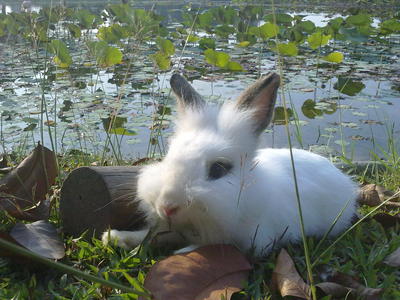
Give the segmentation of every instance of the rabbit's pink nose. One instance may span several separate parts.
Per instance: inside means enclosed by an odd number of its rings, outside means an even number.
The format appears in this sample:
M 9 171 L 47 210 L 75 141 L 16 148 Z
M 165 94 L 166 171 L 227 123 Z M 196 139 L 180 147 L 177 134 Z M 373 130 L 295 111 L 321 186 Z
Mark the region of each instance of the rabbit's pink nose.
M 176 214 L 179 209 L 179 207 L 175 206 L 167 206 L 169 207 L 164 207 L 163 209 L 166 216 L 169 217 L 175 214 Z

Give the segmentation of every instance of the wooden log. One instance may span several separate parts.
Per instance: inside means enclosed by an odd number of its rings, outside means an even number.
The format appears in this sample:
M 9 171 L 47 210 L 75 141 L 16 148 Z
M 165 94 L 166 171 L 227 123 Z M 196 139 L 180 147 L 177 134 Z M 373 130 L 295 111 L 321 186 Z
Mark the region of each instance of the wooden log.
M 78 236 L 87 231 L 90 237 L 94 234 L 97 238 L 109 228 L 121 230 L 136 230 L 146 226 L 144 214 L 137 210 L 138 204 L 138 200 L 136 196 L 137 176 L 139 171 L 139 167 L 127 166 L 125 167 L 83 167 L 73 170 L 66 179 L 61 189 L 60 204 L 59 209 L 64 231 L 74 236 Z
M 98 237 L 109 228 L 121 230 L 138 230 L 146 225 L 145 218 L 142 212 L 138 211 L 137 207 L 139 201 L 136 197 L 137 176 L 140 168 L 135 166 L 128 166 L 120 167 L 84 167 L 78 168 L 71 172 L 65 181 L 61 189 L 60 208 L 60 215 L 63 223 L 64 231 L 77 237 L 87 230 L 90 236 L 93 234 Z M 382 170 L 383 165 L 376 162 L 357 162 L 350 165 L 342 163 L 336 164 L 337 167 L 352 174 L 363 172 L 367 169 L 370 172 L 374 170 Z

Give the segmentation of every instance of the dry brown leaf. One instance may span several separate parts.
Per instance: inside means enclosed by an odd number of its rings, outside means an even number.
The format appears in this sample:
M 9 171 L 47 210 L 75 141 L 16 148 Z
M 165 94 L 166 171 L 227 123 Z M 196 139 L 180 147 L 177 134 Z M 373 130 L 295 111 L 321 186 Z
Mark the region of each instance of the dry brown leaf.
M 377 190 L 377 188 L 376 184 L 367 184 L 360 189 L 360 194 L 358 200 L 359 204 L 363 205 L 374 206 L 381 204 L 381 199 Z
M 393 216 L 388 214 L 382 213 L 378 213 L 371 218 L 375 219 L 378 222 L 384 227 L 386 228 L 395 226 L 398 224 L 400 224 L 400 214 L 397 214 Z
M 13 168 L 8 166 L 7 156 L 6 155 L 2 155 L 0 159 L 0 174 L 6 174 L 10 172 Z
M 33 210 L 29 213 L 24 213 L 27 208 L 32 209 L 40 205 L 45 199 L 51 185 L 54 184 L 57 173 L 57 166 L 55 154 L 50 150 L 44 147 L 39 144 L 30 155 L 23 160 L 13 171 L 0 181 L 0 209 L 4 209 L 11 215 L 20 219 L 37 220 L 43 218 L 43 213 L 35 213 L 39 210 Z
M 133 166 L 139 166 L 144 164 L 147 163 L 152 160 L 152 158 L 146 157 L 139 159 L 133 162 L 132 165 Z
M 0 168 L 0 174 L 7 174 L 13 170 L 13 167 L 7 167 L 3 168 Z
M 399 201 L 400 197 L 392 197 L 396 194 L 392 191 L 386 189 L 382 186 L 374 184 L 367 184 L 362 187 L 359 194 L 358 201 L 360 205 L 376 206 L 380 204 L 389 198 L 391 198 L 391 201 L 388 201 L 383 205 L 388 208 L 400 208 L 400 203 L 395 201 Z
M 309 285 L 305 283 L 296 270 L 295 265 L 292 259 L 285 249 L 282 249 L 279 254 L 277 260 L 275 268 L 272 275 L 272 289 L 279 291 L 282 297 L 288 296 L 292 296 L 297 297 L 303 299 L 310 299 L 311 291 Z
M 388 190 L 382 186 L 378 185 L 377 184 L 376 189 L 382 201 L 390 197 L 392 197 L 396 194 L 395 192 Z M 394 198 L 390 200 L 394 201 L 400 201 L 400 197 L 394 197 Z
M 45 221 L 39 221 L 29 224 L 17 223 L 10 232 L 10 236 L 19 244 L 31 251 L 44 257 L 52 259 L 60 259 L 64 257 L 65 253 L 64 249 L 64 245 L 58 235 L 56 230 L 53 225 Z
M 20 245 L 17 241 L 7 233 L 5 232 L 0 232 L 0 239 L 2 239 L 15 244 Z M 0 248 L 0 256 L 5 257 L 15 257 L 15 254 L 10 251 Z
M 5 168 L 9 167 L 8 166 L 7 156 L 6 155 L 2 155 L 0 159 L 0 169 Z
M 372 288 L 366 287 L 358 282 L 355 278 L 351 276 L 344 273 L 339 272 L 335 272 L 330 276 L 329 280 L 333 282 L 341 285 L 345 287 L 350 288 L 353 293 L 357 296 L 364 300 L 379 300 L 382 293 L 383 293 L 383 289 L 379 288 Z
M 11 251 L 3 248 L 0 248 L 0 256 L 2 257 L 6 257 L 14 260 L 12 262 L 21 265 L 28 266 L 33 267 L 31 266 L 37 267 L 37 263 L 29 258 L 25 256 L 22 256 Z M 10 236 L 9 233 L 4 232 L 0 232 L 0 239 L 2 239 L 17 245 L 23 247 L 22 245 L 18 243 L 15 239 Z
M 314 92 L 314 89 L 312 88 L 303 88 L 299 90 L 302 92 Z
M 331 282 L 325 282 L 317 284 L 316 283 L 316 287 L 320 289 L 324 294 L 324 296 L 329 295 L 335 297 L 333 298 L 346 299 L 346 296 L 350 295 L 352 291 L 352 290 L 341 285 L 337 283 Z
M 243 284 L 246 280 L 248 276 L 248 270 L 244 271 L 233 273 L 220 278 L 215 281 L 203 290 L 200 294 L 196 296 L 195 300 L 211 300 L 230 299 L 234 293 L 238 292 L 243 288 Z
M 384 263 L 390 266 L 396 267 L 400 267 L 400 247 L 397 249 L 388 256 L 385 258 Z
M 234 247 L 230 245 L 209 245 L 197 249 L 191 252 L 171 256 L 154 264 L 147 276 L 144 284 L 145 288 L 151 292 L 155 300 L 169 299 L 180 300 L 220 300 L 221 296 L 227 296 L 227 300 L 235 292 L 240 291 L 244 283 L 247 279 L 248 273 L 252 268 L 248 261 L 242 253 Z

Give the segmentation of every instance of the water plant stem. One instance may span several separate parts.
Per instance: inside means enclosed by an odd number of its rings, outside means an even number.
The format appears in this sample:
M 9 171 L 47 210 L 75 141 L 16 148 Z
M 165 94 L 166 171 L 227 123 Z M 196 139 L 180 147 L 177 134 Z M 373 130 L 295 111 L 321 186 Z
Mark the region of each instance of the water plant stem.
M 317 300 L 316 289 L 313 282 L 312 265 L 310 259 L 310 253 L 305 233 L 304 223 L 299 190 L 293 153 L 289 124 L 289 118 L 287 110 L 287 105 L 284 91 L 283 68 L 283 60 L 282 56 L 278 53 L 278 62 L 279 72 L 281 79 L 281 97 L 284 109 L 285 123 L 285 128 L 287 136 L 290 155 L 291 163 L 293 174 L 294 185 L 298 210 L 298 213 L 303 244 L 306 263 L 308 279 L 310 285 L 311 295 L 313 300 Z M 274 20 L 274 23 L 276 23 L 276 19 L 274 1 L 272 1 L 272 12 Z M 276 44 L 278 44 L 277 37 L 276 38 Z

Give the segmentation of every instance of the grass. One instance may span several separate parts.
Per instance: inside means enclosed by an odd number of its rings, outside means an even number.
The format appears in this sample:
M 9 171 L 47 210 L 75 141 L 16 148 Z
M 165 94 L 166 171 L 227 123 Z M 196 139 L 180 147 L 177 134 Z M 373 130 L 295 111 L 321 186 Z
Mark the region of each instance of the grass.
M 400 284 L 400 277 L 397 269 L 386 265 L 382 262 L 388 255 L 400 246 L 400 224 L 393 228 L 385 228 L 377 222 L 371 219 L 367 219 L 353 229 L 351 233 L 347 234 L 332 247 L 333 239 L 324 240 L 320 246 L 318 241 L 310 237 L 306 238 L 312 267 L 312 273 L 315 283 L 320 282 L 327 268 L 356 276 L 361 284 L 370 287 L 380 287 L 384 289 L 383 299 L 398 299 L 400 292 L 397 288 Z M 44 265 L 29 260 L 0 258 L 0 299 L 136 299 L 136 295 L 95 281 L 91 278 L 83 277 L 79 274 L 71 274 L 66 270 L 58 270 L 53 267 L 49 268 Z M 94 276 L 98 276 L 116 285 L 120 284 L 142 292 L 142 285 L 146 274 L 153 263 L 169 255 L 165 250 L 148 247 L 142 247 L 131 251 L 127 251 L 111 245 L 105 246 L 96 238 L 73 238 L 65 236 L 66 256 L 61 263 Z M 271 274 L 275 264 L 277 252 L 273 252 L 269 257 L 256 263 L 245 291 L 240 294 L 235 295 L 233 299 L 270 299 L 271 293 L 269 287 Z M 399 157 L 397 153 L 393 160 L 386 163 L 392 167 L 380 173 L 373 173 L 359 174 L 359 178 L 366 182 L 376 182 L 385 185 L 389 188 L 394 188 L 395 184 L 392 179 L 400 177 Z M 287 247 L 290 254 L 293 258 L 300 274 L 305 278 L 309 276 L 305 262 L 304 252 L 300 244 L 294 244 Z M 60 159 L 66 173 L 71 167 L 79 166 L 82 162 L 79 156 L 71 156 L 67 159 Z M 3 213 L 2 219 L 8 221 L 1 224 L 3 230 L 9 228 L 15 221 Z M 57 212 L 53 211 L 51 222 L 59 224 Z M 366 208 L 362 210 L 366 213 L 372 209 Z

